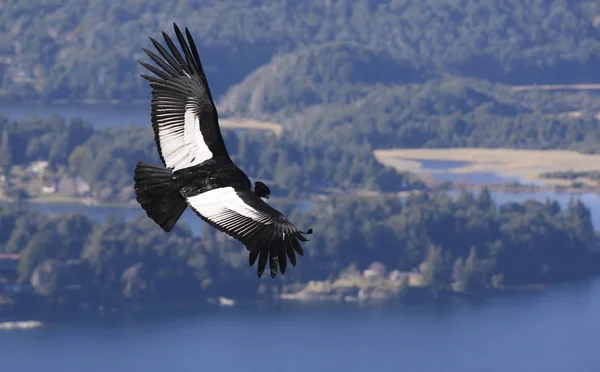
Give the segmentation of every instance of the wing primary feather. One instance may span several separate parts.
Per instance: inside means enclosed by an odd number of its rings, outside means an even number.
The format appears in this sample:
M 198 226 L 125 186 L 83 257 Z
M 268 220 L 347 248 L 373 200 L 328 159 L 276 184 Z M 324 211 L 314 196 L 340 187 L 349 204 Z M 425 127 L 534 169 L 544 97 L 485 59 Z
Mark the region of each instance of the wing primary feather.
M 151 51 L 145 48 L 141 48 L 153 61 L 159 65 L 162 69 L 173 77 L 178 75 L 176 70 L 175 70 L 165 62 L 159 57 Z
M 186 27 L 185 31 L 191 51 L 192 51 L 194 59 L 196 62 L 198 68 L 198 72 L 200 77 L 203 82 L 206 89 L 206 92 L 212 102 L 213 100 L 212 95 L 208 85 L 207 79 L 205 75 L 197 49 L 194 41 L 187 27 Z
M 278 249 L 278 258 L 280 271 L 282 275 L 284 275 L 286 271 L 287 266 L 286 251 L 286 247 L 288 243 L 288 240 L 283 240 L 281 245 Z
M 296 265 L 296 256 L 295 251 L 292 245 L 294 243 L 292 243 L 295 239 L 293 238 L 289 240 L 289 244 L 286 247 L 287 255 L 292 266 L 295 267 Z
M 184 59 L 180 53 L 171 39 L 165 32 L 162 32 L 163 37 L 172 55 L 177 61 L 178 62 L 180 67 L 190 76 L 191 72 L 186 64 L 185 60 Z
M 278 268 L 278 253 L 279 243 L 278 239 L 272 239 L 270 246 L 269 253 L 269 257 L 270 275 L 273 280 L 276 276 Z
M 199 70 L 197 64 L 193 59 L 192 54 L 181 32 L 177 26 L 178 25 L 174 25 L 176 36 L 185 56 L 188 64 L 194 71 L 194 72 L 198 72 Z
M 170 77 L 168 74 L 149 64 L 142 61 L 136 61 L 142 66 L 158 76 L 163 79 L 169 79 Z
M 277 274 L 277 269 L 279 266 L 277 251 L 277 243 L 273 242 L 271 242 L 271 246 L 269 249 L 269 274 L 271 274 L 271 278 L 274 279 Z
M 253 266 L 256 261 L 256 260 L 261 249 L 260 250 L 261 245 L 262 235 L 255 237 L 255 240 L 251 241 L 246 247 L 249 251 L 249 266 Z
M 304 254 L 304 252 L 300 244 L 297 239 L 292 239 L 292 242 L 294 250 L 301 256 L 305 255 Z
M 152 84 L 153 83 L 158 83 L 162 81 L 158 79 L 158 78 L 144 74 L 140 74 L 141 77 L 147 80 Z
M 184 74 L 184 70 L 182 68 L 173 58 L 168 52 L 159 42 L 152 38 L 150 38 L 153 44 L 157 50 L 171 67 L 177 71 L 178 75 L 182 75 Z
M 257 247 L 256 247 L 250 251 L 249 256 L 249 266 L 253 266 L 256 261 L 260 252 L 260 249 L 258 245 Z
M 257 270 L 258 278 L 261 278 L 264 272 L 268 258 L 269 254 L 268 246 L 267 249 L 262 248 L 260 251 L 258 261 L 258 266 Z
M 268 239 L 268 234 L 265 232 L 263 232 L 258 235 L 248 244 L 247 249 L 250 251 L 249 256 L 249 266 L 253 266 L 257 258 L 259 253 L 262 249 L 262 247 Z

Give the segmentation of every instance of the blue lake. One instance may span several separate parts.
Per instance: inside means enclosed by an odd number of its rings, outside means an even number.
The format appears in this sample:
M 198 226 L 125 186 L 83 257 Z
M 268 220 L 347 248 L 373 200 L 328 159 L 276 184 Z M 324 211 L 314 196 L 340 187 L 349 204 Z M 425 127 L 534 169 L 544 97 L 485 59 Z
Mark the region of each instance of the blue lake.
M 49 104 L 22 103 L 16 104 L 0 103 L 0 115 L 6 116 L 10 119 L 19 119 L 26 118 L 30 116 L 37 116 L 46 117 L 55 114 L 68 118 L 73 117 L 80 117 L 89 122 L 97 128 L 113 126 L 124 126 L 130 124 L 151 127 L 150 120 L 149 99 L 147 103 L 123 104 L 85 104 L 81 103 L 57 104 Z
M 449 172 L 432 172 L 431 174 L 436 180 L 441 182 L 445 181 L 449 181 L 468 184 L 482 185 L 489 184 L 497 184 L 513 182 L 519 182 L 523 184 L 528 184 L 528 182 L 518 177 L 508 177 L 499 175 L 494 172 L 474 172 L 458 174 Z
M 73 213 L 85 215 L 98 222 L 104 222 L 110 215 L 118 218 L 129 219 L 137 217 L 139 215 L 145 215 L 145 212 L 139 207 L 122 207 L 90 206 L 80 204 L 60 203 L 53 204 L 30 203 L 28 209 L 39 211 L 53 215 L 67 213 Z M 201 228 L 204 223 L 197 217 L 193 211 L 187 209 L 183 214 L 178 224 L 184 223 L 188 225 L 193 235 L 198 236 L 200 235 Z
M 3 370 L 19 372 L 125 372 L 136 371 L 153 372 L 242 371 L 255 372 L 284 371 L 288 372 L 323 371 L 363 372 L 368 371 L 393 372 L 404 371 L 439 372 L 599 372 L 600 365 L 600 279 L 561 285 L 542 292 L 502 296 L 478 302 L 458 302 L 444 306 L 348 307 L 344 309 L 329 307 L 306 308 L 293 306 L 270 310 L 226 309 L 219 311 L 174 317 L 154 316 L 141 319 L 120 318 L 116 320 L 51 322 L 42 327 L 28 330 L 0 331 L 0 346 Z
M 503 176 L 491 171 L 483 171 L 457 174 L 449 171 L 469 165 L 469 162 L 463 161 L 420 159 L 418 161 L 423 169 L 433 176 L 438 182 L 450 181 L 454 182 L 480 185 L 491 184 L 498 184 L 516 182 L 526 185 L 537 185 L 537 182 L 528 180 L 515 176 Z
M 423 169 L 428 170 L 444 170 L 457 168 L 464 167 L 470 163 L 465 161 L 443 160 L 427 159 L 418 160 L 418 161 Z

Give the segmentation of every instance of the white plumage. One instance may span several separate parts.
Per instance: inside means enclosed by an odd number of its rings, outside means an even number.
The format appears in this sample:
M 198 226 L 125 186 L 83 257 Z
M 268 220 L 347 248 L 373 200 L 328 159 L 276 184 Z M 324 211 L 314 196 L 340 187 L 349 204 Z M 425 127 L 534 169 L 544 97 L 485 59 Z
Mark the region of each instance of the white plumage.
M 184 116 L 176 116 L 180 109 L 176 107 L 164 107 L 159 103 L 157 108 L 156 121 L 158 128 L 159 135 L 158 137 L 163 157 L 167 167 L 173 169 L 174 171 L 200 164 L 214 156 L 206 144 L 200 129 L 200 121 L 192 103 L 186 104 Z
M 239 197 L 234 188 L 230 187 L 224 187 L 211 190 L 187 198 L 188 204 L 201 215 L 215 223 L 220 224 L 225 220 L 227 212 L 233 212 L 261 223 L 265 224 L 269 224 L 269 216 L 261 213 L 251 207 Z

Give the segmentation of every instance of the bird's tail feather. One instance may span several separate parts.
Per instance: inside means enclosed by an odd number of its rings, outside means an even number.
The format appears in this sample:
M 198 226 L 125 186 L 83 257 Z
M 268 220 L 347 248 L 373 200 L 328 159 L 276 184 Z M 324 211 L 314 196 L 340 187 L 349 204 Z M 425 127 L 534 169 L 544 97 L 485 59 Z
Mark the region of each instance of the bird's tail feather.
M 172 174 L 169 169 L 139 161 L 136 166 L 134 173 L 134 187 L 137 200 L 150 218 L 156 222 L 165 231 L 169 233 L 187 207 L 185 200 L 181 194 L 172 178 Z

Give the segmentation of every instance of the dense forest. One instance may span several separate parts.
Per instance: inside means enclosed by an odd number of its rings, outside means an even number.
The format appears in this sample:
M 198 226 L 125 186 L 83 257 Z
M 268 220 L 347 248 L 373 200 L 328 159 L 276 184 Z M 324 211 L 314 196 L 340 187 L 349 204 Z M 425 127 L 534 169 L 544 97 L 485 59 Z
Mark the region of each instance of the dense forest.
M 33 117 L 21 120 L 9 120 L 0 116 L 0 166 L 13 182 L 24 177 L 15 175 L 17 167 L 25 167 L 36 161 L 49 161 L 48 173 L 53 176 L 59 175 L 83 178 L 92 188 L 93 197 L 100 201 L 128 201 L 132 199 L 132 173 L 138 160 L 160 164 L 151 128 L 142 130 L 138 127 L 95 129 L 79 118 L 66 119 L 59 116 L 44 118 Z M 285 133 L 279 137 L 248 131 L 240 133 L 225 129 L 223 135 L 233 160 L 252 177 L 265 180 L 272 186 L 274 196 L 301 195 L 339 190 L 399 191 L 424 188 L 423 184 L 413 174 L 399 173 L 378 163 L 369 146 L 335 147 L 326 144 L 309 146 L 287 138 Z M 42 186 L 43 179 L 35 179 L 30 183 L 38 189 Z M 8 184 L 9 189 L 32 189 L 22 185 Z
M 82 3 L 71 0 L 56 0 L 33 5 L 10 0 L 0 10 L 0 96 L 7 100 L 113 100 L 148 99 L 149 89 L 139 75 L 142 71 L 135 59 L 145 59 L 141 48 L 151 46 L 149 37 L 160 38 L 161 29 L 172 34 L 172 21 L 189 27 L 199 45 L 201 57 L 222 116 L 240 116 L 281 122 L 288 131 L 284 137 L 314 149 L 317 142 L 325 149 L 334 144 L 361 144 L 364 154 L 352 156 L 368 158 L 366 147 L 475 147 L 566 148 L 594 153 L 600 144 L 597 112 L 600 106 L 593 95 L 564 94 L 559 96 L 543 91 L 524 92 L 511 90 L 514 84 L 600 83 L 600 6 L 594 1 L 534 0 L 530 1 L 460 0 L 424 1 L 402 0 L 341 0 L 265 3 L 258 1 L 188 1 L 163 2 L 127 0 L 117 3 L 94 0 Z M 577 110 L 578 116 L 561 115 Z
M 280 102 L 274 112 L 269 113 L 244 111 L 250 101 L 243 99 L 231 101 L 232 114 L 267 118 L 284 121 L 297 139 L 304 142 L 342 143 L 367 143 L 375 148 L 468 147 L 498 147 L 544 149 L 572 149 L 585 152 L 597 152 L 600 144 L 600 122 L 595 114 L 597 107 L 585 104 L 585 100 L 573 94 L 562 99 L 548 93 L 525 94 L 511 91 L 510 87 L 485 81 L 455 77 L 446 77 L 419 84 L 407 84 L 389 87 L 378 85 L 350 104 L 339 102 L 300 110 L 296 113 L 287 112 L 288 108 L 298 103 Z M 573 118 L 559 113 L 581 110 L 583 114 Z M 278 94 L 277 99 L 282 100 L 286 97 Z
M 141 47 L 149 45 L 148 36 L 158 37 L 161 29 L 171 31 L 172 21 L 189 26 L 196 37 L 214 90 L 218 96 L 257 69 L 269 69 L 268 65 L 276 65 L 293 73 L 294 64 L 312 74 L 311 84 L 318 86 L 340 78 L 349 89 L 379 81 L 386 83 L 421 80 L 426 76 L 449 74 L 490 80 L 507 84 L 566 83 L 599 81 L 598 65 L 600 52 L 600 9 L 597 1 L 533 0 L 448 0 L 424 1 L 402 0 L 322 0 L 267 2 L 248 0 L 199 1 L 179 0 L 170 2 L 129 0 L 119 2 L 63 0 L 55 0 L 38 3 L 7 0 L 0 7 L 0 88 L 4 96 L 22 99 L 128 99 L 145 97 L 146 87 L 137 74 L 141 71 L 134 59 L 142 57 Z M 267 89 L 269 85 L 253 87 L 257 91 Z
M 373 261 L 387 262 L 387 267 L 409 271 L 425 262 L 428 287 L 440 292 L 449 291 L 453 283 L 460 283 L 462 290 L 481 291 L 499 283 L 510 285 L 550 282 L 583 277 L 600 271 L 600 262 L 589 249 L 596 240 L 590 218 L 590 211 L 580 201 L 572 201 L 563 211 L 556 202 L 509 203 L 498 208 L 485 189 L 478 195 L 464 193 L 453 199 L 445 194 L 434 196 L 419 192 L 404 200 L 384 197 L 351 198 L 335 197 L 312 205 L 308 211 L 300 211 L 288 205 L 277 205 L 300 226 L 326 226 L 305 245 L 306 254 L 282 278 L 257 280 L 254 271 L 248 267 L 247 252 L 236 242 L 209 228 L 202 230 L 200 238 L 192 236 L 186 223 L 178 224 L 172 233 L 166 234 L 142 213 L 133 220 L 110 219 L 101 224 L 79 215 L 50 216 L 30 211 L 22 204 L 3 205 L 0 209 L 0 252 L 21 254 L 18 269 L 19 280 L 32 283 L 37 293 L 50 301 L 115 306 L 130 304 L 204 302 L 208 297 L 224 296 L 241 300 L 253 300 L 281 292 L 285 285 L 335 276 L 349 267 L 364 269 Z

